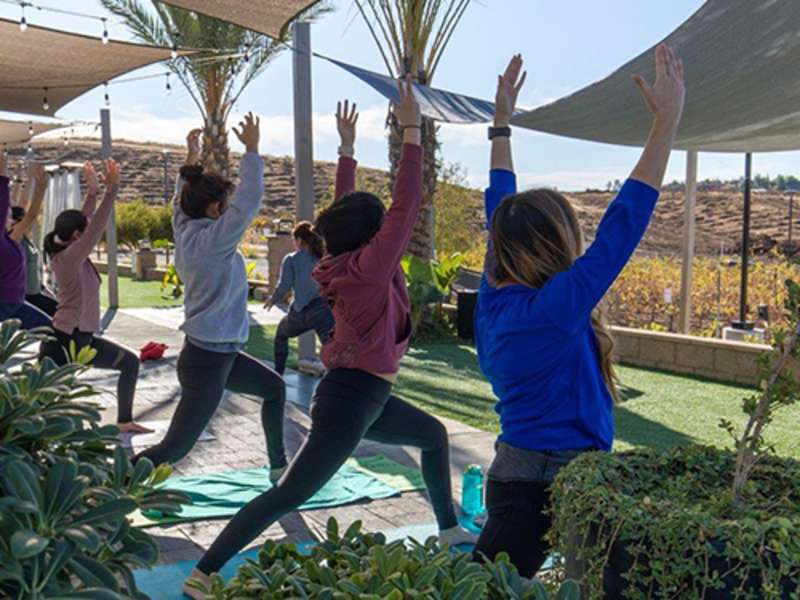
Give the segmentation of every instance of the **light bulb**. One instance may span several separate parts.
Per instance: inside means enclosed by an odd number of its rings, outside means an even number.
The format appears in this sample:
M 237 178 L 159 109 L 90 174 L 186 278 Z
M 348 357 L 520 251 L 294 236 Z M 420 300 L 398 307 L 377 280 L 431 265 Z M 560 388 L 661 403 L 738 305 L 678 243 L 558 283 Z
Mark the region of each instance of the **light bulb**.
M 101 40 L 104 45 L 107 45 L 109 42 L 109 33 L 107 27 L 107 23 L 105 18 L 102 19 L 103 27 L 103 32 Z
M 44 111 L 48 111 L 50 110 L 50 106 L 46 98 L 45 97 L 43 104 L 43 109 Z
M 20 20 L 19 25 L 20 30 L 21 32 L 25 32 L 28 28 L 27 22 L 25 16 L 23 15 Z

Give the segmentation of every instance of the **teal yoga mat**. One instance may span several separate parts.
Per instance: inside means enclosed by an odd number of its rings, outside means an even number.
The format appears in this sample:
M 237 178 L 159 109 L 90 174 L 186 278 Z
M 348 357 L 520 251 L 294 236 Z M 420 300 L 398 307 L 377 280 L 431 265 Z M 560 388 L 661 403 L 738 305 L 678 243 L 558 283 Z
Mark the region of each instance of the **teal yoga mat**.
M 251 500 L 272 487 L 268 477 L 268 468 L 256 468 L 211 474 L 170 478 L 161 487 L 186 493 L 192 500 L 192 504 L 184 506 L 179 514 L 167 515 L 153 511 L 137 515 L 132 519 L 135 526 L 144 527 L 200 520 L 218 519 L 232 516 Z M 359 463 L 349 463 L 342 467 L 327 484 L 298 510 L 306 510 L 343 505 L 364 500 L 375 500 L 396 496 L 402 491 L 413 489 L 413 485 L 400 485 L 396 487 L 387 482 L 398 483 L 397 476 L 407 472 L 404 481 L 418 482 L 419 475 L 417 470 L 403 466 L 382 456 L 372 458 L 379 461 L 374 464 L 368 459 Z M 382 466 L 373 473 L 369 468 L 377 465 Z M 390 474 L 385 473 L 389 465 L 393 467 Z

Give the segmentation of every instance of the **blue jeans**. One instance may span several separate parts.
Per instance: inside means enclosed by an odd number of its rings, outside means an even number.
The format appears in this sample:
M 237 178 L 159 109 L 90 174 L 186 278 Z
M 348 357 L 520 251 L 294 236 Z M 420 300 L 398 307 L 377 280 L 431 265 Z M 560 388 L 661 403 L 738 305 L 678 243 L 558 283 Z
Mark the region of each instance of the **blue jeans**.
M 52 323 L 51 319 L 46 314 L 30 304 L 24 303 L 0 303 L 0 322 L 10 319 L 17 319 L 21 320 L 23 329 L 31 329 L 39 327 L 50 327 Z

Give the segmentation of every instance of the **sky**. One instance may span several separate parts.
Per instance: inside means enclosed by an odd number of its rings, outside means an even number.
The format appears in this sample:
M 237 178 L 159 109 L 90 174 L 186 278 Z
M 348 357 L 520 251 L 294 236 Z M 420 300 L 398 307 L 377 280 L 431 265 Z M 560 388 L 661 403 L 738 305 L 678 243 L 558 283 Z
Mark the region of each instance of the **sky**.
M 437 87 L 492 100 L 498 75 L 514 52 L 523 53 L 529 78 L 518 102 L 521 108 L 533 108 L 553 101 L 602 78 L 673 31 L 703 4 L 703 0 L 473 0 L 443 57 L 433 83 Z M 625 178 L 638 158 L 639 150 L 581 141 L 519 129 L 513 132 L 515 164 L 523 187 L 548 186 L 570 191 L 605 186 L 608 181 Z M 312 63 L 314 126 L 314 151 L 316 160 L 335 160 L 338 143 L 333 116 L 337 100 L 348 98 L 358 103 L 361 113 L 356 150 L 359 161 L 366 166 L 386 169 L 388 160 L 384 124 L 388 104 L 383 98 L 345 71 L 322 60 Z M 173 91 L 168 95 L 163 78 L 111 86 L 112 132 L 116 139 L 182 143 L 188 130 L 201 124 L 200 114 L 185 90 L 173 78 Z M 290 52 L 282 52 L 246 90 L 234 108 L 234 119 L 250 110 L 262 116 L 262 153 L 288 156 L 293 154 L 292 69 Z M 379 54 L 352 0 L 331 0 L 335 10 L 311 26 L 312 50 L 375 71 L 386 72 Z M 443 125 L 441 129 L 442 157 L 446 164 L 460 164 L 470 184 L 479 188 L 487 183 L 488 150 L 485 125 Z M 702 153 L 699 162 L 699 178 L 738 178 L 744 171 L 743 155 Z M 103 29 L 98 22 L 27 9 L 28 23 L 99 36 Z M 756 154 L 753 165 L 754 174 L 796 174 L 800 153 Z M 104 94 L 99 88 L 70 103 L 57 114 L 64 119 L 97 121 Z M 107 14 L 96 0 L 37 0 L 35 4 L 100 15 Z M 685 153 L 675 152 L 671 160 L 667 180 L 685 179 Z M 109 28 L 112 39 L 133 40 L 132 35 L 112 15 Z M 20 8 L 0 2 L 0 17 L 19 19 Z M 141 74 L 167 72 L 162 65 L 141 70 Z M 240 150 L 238 141 L 231 135 L 231 148 Z

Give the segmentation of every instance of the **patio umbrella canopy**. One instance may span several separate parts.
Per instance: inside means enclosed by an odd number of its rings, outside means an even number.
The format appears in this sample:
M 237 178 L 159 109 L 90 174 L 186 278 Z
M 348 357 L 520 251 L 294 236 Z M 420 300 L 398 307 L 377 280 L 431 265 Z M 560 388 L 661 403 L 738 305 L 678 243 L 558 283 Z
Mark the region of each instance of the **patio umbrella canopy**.
M 690 150 L 728 152 L 762 152 L 800 149 L 800 71 L 800 3 L 796 0 L 709 0 L 666 40 L 684 61 L 687 81 L 687 104 L 675 148 Z M 630 76 L 640 73 L 651 82 L 654 76 L 654 56 L 651 48 L 608 77 L 565 98 L 515 118 L 514 125 L 568 137 L 629 146 L 643 146 L 652 120 Z
M 274 38 L 280 38 L 286 25 L 300 13 L 318 3 L 319 0 L 163 0 L 163 3 L 172 5 L 232 23 L 251 30 L 259 32 Z
M 171 49 L 113 41 L 104 46 L 98 37 L 83 36 L 30 25 L 24 33 L 17 22 L 0 18 L 0 110 L 14 112 L 49 116 L 74 99 L 98 85 L 138 68 L 170 58 Z M 44 108 L 45 96 L 50 109 Z
M 68 127 L 69 123 L 50 123 L 34 122 L 22 120 L 16 120 L 0 119 L 0 144 L 21 144 L 29 141 L 31 138 L 43 133 L 57 129 Z

